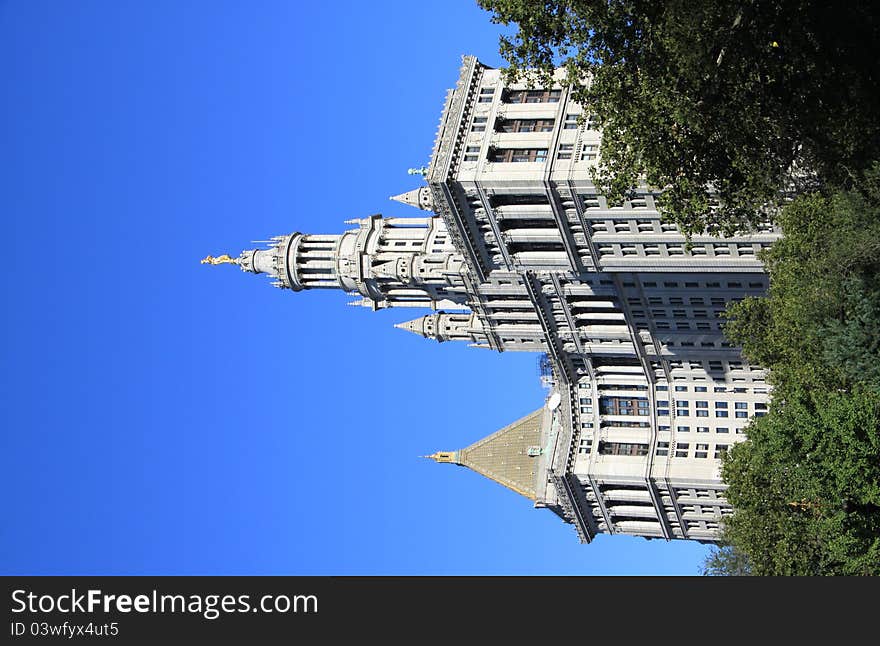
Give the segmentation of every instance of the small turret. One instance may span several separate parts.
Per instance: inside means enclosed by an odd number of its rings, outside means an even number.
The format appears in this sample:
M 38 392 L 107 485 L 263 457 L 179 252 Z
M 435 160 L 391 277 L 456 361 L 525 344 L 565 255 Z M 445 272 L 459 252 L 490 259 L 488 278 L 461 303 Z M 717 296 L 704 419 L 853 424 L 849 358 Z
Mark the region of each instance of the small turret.
M 389 198 L 392 200 L 409 205 L 423 210 L 434 211 L 434 204 L 429 187 L 421 187 Z

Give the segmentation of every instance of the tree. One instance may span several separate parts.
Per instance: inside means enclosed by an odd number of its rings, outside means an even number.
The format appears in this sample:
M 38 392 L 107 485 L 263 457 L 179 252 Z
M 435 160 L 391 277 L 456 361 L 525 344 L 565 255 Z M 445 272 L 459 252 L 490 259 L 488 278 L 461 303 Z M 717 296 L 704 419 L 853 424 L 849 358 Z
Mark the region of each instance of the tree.
M 801 196 L 783 209 L 779 221 L 785 235 L 760 257 L 771 277 L 767 298 L 750 298 L 727 308 L 725 334 L 743 348 L 743 353 L 753 362 L 769 369 L 778 388 L 788 383 L 809 384 L 828 389 L 847 388 L 858 382 L 880 384 L 880 164 L 874 164 L 857 184 L 857 189 L 836 192 L 828 196 L 813 194 Z
M 728 234 L 751 227 L 790 194 L 832 185 L 849 186 L 852 178 L 880 156 L 880 78 L 875 65 L 880 56 L 880 19 L 874 2 L 823 3 L 809 0 L 721 3 L 710 0 L 544 0 L 479 0 L 480 5 L 493 12 L 493 22 L 518 25 L 515 36 L 501 38 L 501 52 L 509 64 L 508 80 L 527 78 L 531 84 L 546 84 L 557 65 L 565 68 L 574 99 L 586 107 L 603 130 L 596 184 L 612 200 L 621 200 L 641 182 L 663 190 L 658 204 L 689 235 L 705 231 Z
M 782 211 L 780 221 L 785 235 L 762 256 L 771 278 L 768 296 L 748 299 L 727 307 L 725 333 L 731 341 L 740 344 L 749 360 L 767 367 L 774 390 L 768 416 L 753 419 L 746 429 L 748 440 L 733 447 L 723 458 L 722 475 L 734 514 L 724 522 L 724 536 L 734 552 L 744 556 L 753 574 L 880 574 L 880 252 L 880 165 L 876 164 L 857 182 L 854 190 L 800 196 Z M 725 553 L 714 553 L 706 565 L 707 574 L 730 574 Z

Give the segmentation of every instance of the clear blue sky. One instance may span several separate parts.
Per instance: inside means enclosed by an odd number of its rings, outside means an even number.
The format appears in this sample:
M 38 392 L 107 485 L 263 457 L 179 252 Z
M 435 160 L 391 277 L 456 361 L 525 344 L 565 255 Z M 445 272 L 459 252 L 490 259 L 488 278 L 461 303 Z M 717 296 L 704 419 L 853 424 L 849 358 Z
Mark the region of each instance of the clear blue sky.
M 284 293 L 233 267 L 202 267 L 200 257 L 252 247 L 248 242 L 287 232 L 338 233 L 345 218 L 420 213 L 387 198 L 419 184 L 405 169 L 427 163 L 447 88 L 455 83 L 462 53 L 496 66 L 498 27 L 472 2 L 126 2 L 9 0 L 0 4 L 0 210 L 4 237 L 2 435 L 0 466 L 4 497 L 0 542 L 0 574 L 697 574 L 706 546 L 608 536 L 580 546 L 571 526 L 506 489 L 462 468 L 421 461 L 420 454 L 466 446 L 543 404 L 534 355 L 486 351 L 432 342 L 391 327 L 413 313 L 347 307 L 348 296 L 335 292 Z

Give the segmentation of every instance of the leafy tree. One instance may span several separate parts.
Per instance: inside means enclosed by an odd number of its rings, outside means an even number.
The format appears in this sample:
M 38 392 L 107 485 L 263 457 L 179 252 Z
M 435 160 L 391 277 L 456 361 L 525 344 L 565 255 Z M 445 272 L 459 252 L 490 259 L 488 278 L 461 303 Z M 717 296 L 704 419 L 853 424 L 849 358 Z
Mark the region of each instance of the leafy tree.
M 747 429 L 748 440 L 733 447 L 724 457 L 721 476 L 729 488 L 726 496 L 736 511 L 725 522 L 724 534 L 731 550 L 746 559 L 753 574 L 880 574 L 880 253 L 880 165 L 875 165 L 856 183 L 858 188 L 825 196 L 814 194 L 799 197 L 783 210 L 780 220 L 785 236 L 762 256 L 772 278 L 768 295 L 728 306 L 725 332 L 751 361 L 767 366 L 775 390 L 768 416 L 753 419 Z M 711 555 L 704 569 L 711 574 L 731 574 L 736 561 L 722 550 Z
M 526 78 L 533 84 L 547 84 L 556 66 L 564 66 L 574 99 L 586 107 L 604 130 L 595 182 L 610 199 L 620 200 L 642 181 L 661 190 L 660 209 L 677 221 L 685 233 L 730 233 L 747 228 L 766 218 L 765 212 L 792 193 L 830 185 L 850 186 L 851 178 L 880 156 L 880 23 L 875 3 L 865 0 L 837 3 L 802 0 L 719 2 L 712 0 L 479 0 L 480 5 L 494 13 L 492 21 L 519 26 L 515 36 L 501 38 L 501 52 L 509 64 L 509 80 Z
M 880 164 L 875 164 L 857 184 L 859 190 L 839 191 L 827 197 L 813 194 L 798 197 L 780 213 L 780 223 L 785 235 L 761 256 L 771 279 L 767 298 L 749 298 L 728 308 L 725 334 L 743 347 L 743 353 L 752 361 L 769 369 L 778 388 L 788 383 L 808 383 L 827 388 L 848 388 L 857 382 L 880 383 Z
M 706 558 L 702 567 L 702 574 L 709 576 L 748 576 L 752 575 L 752 567 L 747 556 L 740 551 L 730 543 L 718 545 Z

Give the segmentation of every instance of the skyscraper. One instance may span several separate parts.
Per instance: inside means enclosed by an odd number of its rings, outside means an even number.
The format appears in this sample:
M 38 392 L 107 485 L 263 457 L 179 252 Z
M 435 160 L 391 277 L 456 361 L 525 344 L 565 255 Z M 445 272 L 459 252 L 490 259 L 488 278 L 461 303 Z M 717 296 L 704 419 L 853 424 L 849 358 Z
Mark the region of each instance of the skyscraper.
M 460 451 L 439 451 L 428 458 L 472 469 L 547 508 L 573 525 L 585 543 L 598 533 L 626 533 L 650 538 L 715 540 L 722 517 L 730 511 L 719 472 L 721 454 L 742 436 L 749 418 L 766 412 L 769 393 L 762 368 L 747 364 L 721 334 L 719 317 L 728 302 L 764 292 L 768 282 L 756 254 L 780 235 L 772 226 L 735 238 L 694 237 L 689 245 L 674 224 L 662 221 L 654 203 L 656 192 L 646 186 L 623 204 L 611 204 L 595 190 L 588 169 L 597 163 L 600 134 L 562 84 L 545 90 L 505 84 L 500 72 L 465 56 L 457 86 L 447 94 L 430 164 L 420 171 L 428 184 L 392 198 L 427 212 L 422 217 L 384 218 L 378 215 L 346 222 L 354 227 L 342 234 L 318 235 L 294 233 L 273 238 L 269 246 L 202 262 L 238 264 L 242 270 L 270 275 L 275 286 L 296 291 L 322 288 L 341 289 L 359 298 L 350 304 L 373 308 L 406 307 L 432 311 L 396 326 L 436 341 L 466 341 L 479 348 L 543 353 L 543 379 L 551 391 L 544 407 Z

